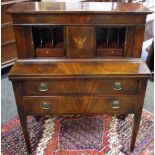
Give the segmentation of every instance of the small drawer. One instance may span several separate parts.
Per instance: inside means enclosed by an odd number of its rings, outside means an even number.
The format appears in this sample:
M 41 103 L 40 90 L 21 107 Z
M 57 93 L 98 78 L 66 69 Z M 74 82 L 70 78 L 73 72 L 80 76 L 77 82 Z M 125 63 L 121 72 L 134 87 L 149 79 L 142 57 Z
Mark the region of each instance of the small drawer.
M 62 48 L 52 48 L 54 49 L 50 48 L 52 49 L 48 48 L 36 48 L 36 57 L 64 57 L 64 49 Z
M 89 93 L 89 94 L 93 93 L 112 94 L 137 94 L 138 82 L 138 80 L 125 80 L 115 79 L 111 80 L 95 79 L 69 79 L 67 80 L 46 80 L 30 81 L 26 81 L 24 86 L 25 92 L 25 94 L 36 95 L 48 95 L 55 94 L 53 95 L 61 94 L 65 94 L 84 93 Z
M 2 38 L 1 39 L 2 43 L 7 43 L 15 40 L 14 35 L 14 33 L 12 25 L 8 25 L 6 26 L 5 26 L 0 29 L 2 30 L 1 34 L 2 32 L 1 36 Z
M 116 114 L 114 113 L 120 114 L 133 113 L 135 110 L 136 105 L 137 101 L 137 96 L 121 97 L 114 97 L 104 96 L 106 97 L 100 96 L 86 96 L 78 95 L 74 96 L 69 95 L 71 96 L 49 96 L 51 97 L 37 96 L 34 97 L 30 96 L 24 96 L 23 99 L 25 113 L 29 115 L 41 115 L 60 114 L 99 114 L 103 113 Z
M 118 48 L 114 49 L 109 49 L 111 48 L 107 49 L 109 48 L 102 49 L 98 48 L 100 49 L 97 49 L 97 56 L 123 56 L 123 48 L 117 49 Z

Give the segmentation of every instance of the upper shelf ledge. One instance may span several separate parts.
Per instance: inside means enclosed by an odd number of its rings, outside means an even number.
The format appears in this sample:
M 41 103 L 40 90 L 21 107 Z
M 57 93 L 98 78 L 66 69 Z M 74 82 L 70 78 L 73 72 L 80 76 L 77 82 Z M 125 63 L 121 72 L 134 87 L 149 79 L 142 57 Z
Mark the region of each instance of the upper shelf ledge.
M 150 10 L 141 4 L 139 3 L 126 3 L 106 2 L 22 2 L 20 3 L 21 2 L 17 3 L 7 11 L 10 13 L 15 14 L 22 14 L 20 13 L 29 14 L 36 14 L 40 13 L 40 14 L 44 13 L 53 14 L 74 14 L 72 13 L 79 14 L 91 14 L 89 13 L 96 14 L 148 14 L 152 13 Z

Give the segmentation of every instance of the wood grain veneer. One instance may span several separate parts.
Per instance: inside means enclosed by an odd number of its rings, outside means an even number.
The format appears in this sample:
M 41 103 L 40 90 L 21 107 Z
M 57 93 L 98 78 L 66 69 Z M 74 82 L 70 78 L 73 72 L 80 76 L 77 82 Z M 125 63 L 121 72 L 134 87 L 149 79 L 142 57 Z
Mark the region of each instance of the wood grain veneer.
M 38 96 L 30 97 L 32 96 L 24 96 L 23 99 L 24 106 L 25 112 L 26 113 L 30 115 L 36 115 L 65 114 L 104 114 L 102 113 L 113 114 L 117 113 L 120 114 L 133 113 L 135 110 L 137 100 L 137 96 L 124 97 L 120 97 L 106 96 L 107 97 L 99 96 L 75 96 L 71 95 L 73 96 L 52 96 L 48 97 Z M 115 100 L 119 100 L 120 102 L 120 108 L 116 109 L 112 108 L 112 101 L 114 101 Z M 48 108 L 50 109 L 44 110 L 40 108 L 40 104 L 45 102 L 49 104 L 52 107 Z
M 9 74 L 9 79 L 12 80 L 16 101 L 18 112 L 29 154 L 32 153 L 26 119 L 28 115 L 38 116 L 43 115 L 68 114 L 118 114 L 124 116 L 130 113 L 134 114 L 134 124 L 130 150 L 133 151 L 138 131 L 141 116 L 147 81 L 150 76 L 150 72 L 146 64 L 138 58 L 141 56 L 141 51 L 144 35 L 146 16 L 151 13 L 148 9 L 141 4 L 137 3 L 123 3 L 81 2 L 75 3 L 55 2 L 51 3 L 35 2 L 30 2 L 26 3 L 18 3 L 8 10 L 12 17 L 18 53 L 18 60 L 13 66 Z
M 102 93 L 111 95 L 110 94 L 112 93 L 113 95 L 130 94 L 137 94 L 138 92 L 138 80 L 129 79 L 125 80 L 119 79 L 118 78 L 110 80 L 102 80 L 102 78 L 96 79 L 92 78 L 78 79 L 67 79 L 66 80 L 62 79 L 58 79 L 40 80 L 39 79 L 34 81 L 32 80 L 27 80 L 24 84 L 24 93 L 27 95 L 49 95 L 54 94 L 52 95 L 63 94 L 104 94 Z M 37 88 L 40 83 L 45 83 L 47 84 L 49 88 L 48 91 L 44 92 L 41 92 L 37 90 Z M 113 87 L 113 86 L 115 82 L 120 82 L 122 86 L 122 90 L 118 91 L 114 90 Z
M 148 78 L 150 76 L 150 72 L 147 66 L 143 61 L 136 59 L 138 61 L 133 61 L 129 59 L 124 61 L 124 59 L 113 60 L 113 59 L 109 60 L 103 59 L 105 60 L 99 59 L 91 59 L 87 60 L 69 60 L 71 61 L 63 60 L 56 60 L 49 62 L 48 60 L 46 61 L 40 61 L 39 63 L 35 63 L 32 61 L 28 61 L 22 62 L 24 61 L 18 61 L 13 67 L 10 73 L 10 79 L 16 79 L 37 78 L 57 78 L 64 77 L 62 78 L 69 77 L 78 77 L 76 78 L 83 77 L 105 77 L 109 78 L 118 77 L 136 77 L 140 76 L 141 78 L 144 77 Z

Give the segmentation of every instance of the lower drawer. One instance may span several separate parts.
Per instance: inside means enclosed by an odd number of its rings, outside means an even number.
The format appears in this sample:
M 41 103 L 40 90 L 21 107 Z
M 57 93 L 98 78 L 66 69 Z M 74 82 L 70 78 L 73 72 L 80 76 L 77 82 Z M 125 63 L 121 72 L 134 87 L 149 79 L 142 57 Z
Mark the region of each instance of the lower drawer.
M 111 113 L 116 114 L 114 113 L 120 114 L 133 113 L 135 109 L 137 101 L 137 96 L 114 97 L 104 96 L 84 96 L 80 95 L 78 96 L 51 96 L 47 97 L 37 96 L 24 96 L 23 98 L 24 106 L 24 110 L 26 114 L 33 115 L 38 115 L 67 114 L 96 114 L 107 113 Z

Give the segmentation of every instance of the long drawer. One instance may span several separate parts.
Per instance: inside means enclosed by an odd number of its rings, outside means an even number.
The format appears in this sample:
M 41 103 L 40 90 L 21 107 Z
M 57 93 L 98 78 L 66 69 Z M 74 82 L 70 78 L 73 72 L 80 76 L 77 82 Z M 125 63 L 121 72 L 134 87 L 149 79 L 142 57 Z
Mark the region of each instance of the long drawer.
M 54 80 L 48 81 L 46 80 L 26 81 L 24 87 L 25 94 L 34 95 L 47 95 L 64 94 L 83 93 L 92 93 L 119 94 L 137 94 L 138 88 L 138 80 L 125 80 L 115 79 L 111 80 L 95 79 L 70 79 L 66 80 Z
M 39 96 L 24 96 L 23 98 L 24 110 L 26 114 L 33 115 L 42 115 L 61 114 L 98 114 L 105 113 L 120 114 L 133 113 L 135 109 L 137 101 L 137 96 L 128 96 L 120 97 L 100 96 L 86 96 L 78 95 L 80 96 L 75 95 L 77 96 L 51 96 L 47 97 Z

